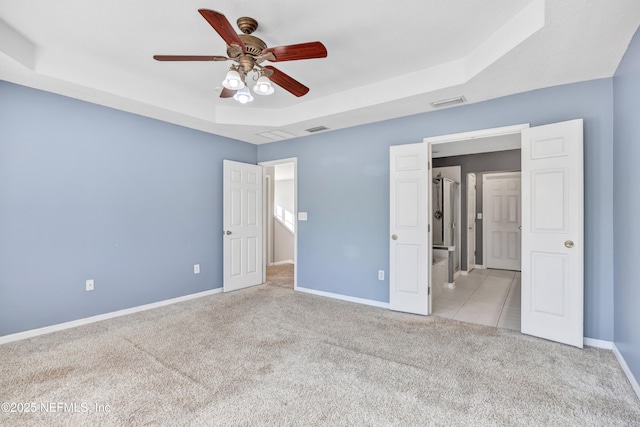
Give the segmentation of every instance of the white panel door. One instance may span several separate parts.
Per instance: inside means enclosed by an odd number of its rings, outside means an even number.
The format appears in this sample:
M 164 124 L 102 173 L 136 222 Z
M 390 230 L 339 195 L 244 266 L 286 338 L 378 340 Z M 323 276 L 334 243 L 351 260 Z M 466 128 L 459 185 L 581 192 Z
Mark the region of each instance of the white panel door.
M 522 198 L 523 202 L 522 243 L 523 256 L 522 265 L 522 305 L 521 332 L 579 347 L 583 347 L 583 266 L 584 260 L 583 215 L 583 120 L 579 119 L 565 122 L 522 130 Z
M 469 272 L 475 268 L 476 260 L 476 225 L 475 221 L 476 213 L 476 173 L 468 173 L 467 176 L 467 272 Z
M 484 263 L 487 268 L 503 269 L 521 271 L 521 175 L 519 171 L 511 173 L 483 174 L 483 226 L 485 239 L 484 252 Z
M 231 161 L 223 160 L 223 224 L 224 230 L 223 291 L 227 292 L 244 288 L 262 283 L 263 277 L 263 246 L 262 242 L 263 234 L 263 201 L 262 194 L 263 170 L 261 166 Z
M 391 310 L 427 315 L 430 309 L 429 298 L 429 284 L 431 256 L 428 228 L 428 206 L 430 182 L 427 159 L 428 145 L 424 143 L 390 146 L 390 302 Z

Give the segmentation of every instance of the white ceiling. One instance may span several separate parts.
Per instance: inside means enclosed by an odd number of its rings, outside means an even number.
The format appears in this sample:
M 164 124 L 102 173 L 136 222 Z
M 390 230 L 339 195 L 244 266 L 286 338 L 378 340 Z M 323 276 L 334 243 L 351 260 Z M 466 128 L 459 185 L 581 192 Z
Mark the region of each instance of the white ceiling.
M 321 2 L 224 0 L 211 1 L 132 0 L 1 0 L 0 5 L 0 79 L 54 92 L 220 135 L 258 144 L 284 138 L 310 135 L 305 129 L 323 125 L 332 130 L 433 110 L 430 102 L 461 95 L 470 103 L 549 86 L 612 76 L 640 22 L 640 0 L 398 0 L 393 2 L 326 0 Z M 152 59 L 153 54 L 186 55 L 226 55 L 226 44 L 198 12 L 203 7 L 224 13 L 233 26 L 240 16 L 250 16 L 258 20 L 260 26 L 254 34 L 272 47 L 319 40 L 328 48 L 328 58 L 271 64 L 310 88 L 308 95 L 298 98 L 276 86 L 276 93 L 245 105 L 219 97 L 220 86 L 230 62 L 158 62 Z M 269 139 L 259 134 L 269 132 Z

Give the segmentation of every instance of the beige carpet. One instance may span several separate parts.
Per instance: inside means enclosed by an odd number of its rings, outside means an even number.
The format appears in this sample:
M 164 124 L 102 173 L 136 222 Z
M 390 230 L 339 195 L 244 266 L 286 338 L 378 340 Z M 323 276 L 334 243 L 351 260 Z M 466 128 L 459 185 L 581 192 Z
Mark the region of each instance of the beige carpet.
M 267 267 L 266 276 L 266 283 L 272 285 L 293 289 L 294 287 L 294 264 L 282 264 Z
M 589 348 L 582 350 L 507 331 L 432 317 L 415 316 L 301 293 L 275 286 L 263 285 L 251 289 L 207 297 L 0 346 L 0 402 L 36 405 L 34 413 L 0 413 L 0 425 L 203 425 L 272 425 L 467 426 L 471 425 L 510 426 L 640 426 L 640 403 L 611 351 Z M 50 403 L 57 412 L 44 411 Z M 96 404 L 109 410 L 96 411 Z

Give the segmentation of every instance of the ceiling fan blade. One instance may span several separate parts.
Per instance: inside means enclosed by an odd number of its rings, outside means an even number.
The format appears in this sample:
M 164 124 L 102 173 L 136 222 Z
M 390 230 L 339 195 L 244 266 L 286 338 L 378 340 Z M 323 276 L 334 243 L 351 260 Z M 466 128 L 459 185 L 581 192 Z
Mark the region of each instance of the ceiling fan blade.
M 154 55 L 153 58 L 158 61 L 225 61 L 229 59 L 229 58 L 222 56 L 207 56 L 185 55 Z
M 234 96 L 236 92 L 238 91 L 225 88 L 223 88 L 220 94 L 220 98 L 229 98 Z
M 293 45 L 283 46 L 268 48 L 262 51 L 262 55 L 270 53 L 274 54 L 275 59 L 273 62 L 287 61 L 307 59 L 322 58 L 327 57 L 327 51 L 324 45 L 320 42 L 316 41 L 317 42 L 312 42 Z
M 268 78 L 273 82 L 289 92 L 298 97 L 302 96 L 309 92 L 309 88 L 305 86 L 296 80 L 272 66 L 263 67 L 270 70 L 274 73 Z
M 206 9 L 198 9 L 199 12 L 208 22 L 228 45 L 236 45 L 242 48 L 243 52 L 247 50 L 246 46 L 239 37 L 225 16 L 218 12 Z

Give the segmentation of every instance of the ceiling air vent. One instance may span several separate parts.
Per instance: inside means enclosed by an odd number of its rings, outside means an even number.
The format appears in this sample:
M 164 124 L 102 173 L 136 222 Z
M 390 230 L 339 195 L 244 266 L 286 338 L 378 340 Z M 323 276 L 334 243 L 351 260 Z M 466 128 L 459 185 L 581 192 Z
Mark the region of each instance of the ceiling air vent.
M 452 105 L 459 104 L 466 102 L 466 100 L 464 96 L 457 96 L 459 97 L 450 98 L 432 102 L 431 105 L 435 108 L 440 108 Z
M 324 126 L 318 126 L 312 128 L 306 129 L 307 132 L 312 133 L 318 132 L 330 129 Z
M 257 135 L 273 141 L 281 140 L 296 137 L 296 135 L 277 129 L 276 130 L 259 133 L 255 134 Z

